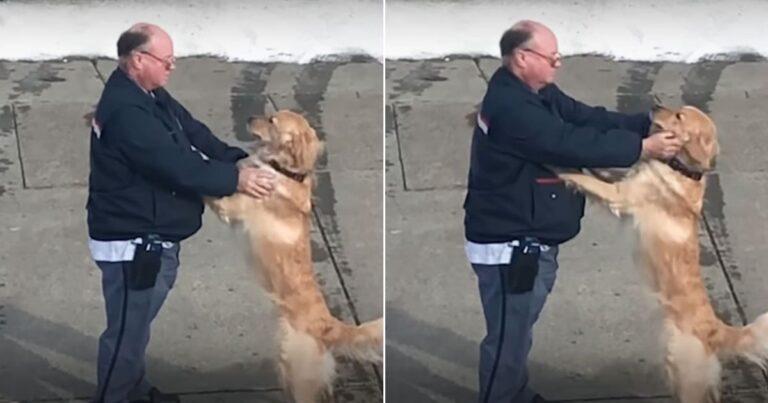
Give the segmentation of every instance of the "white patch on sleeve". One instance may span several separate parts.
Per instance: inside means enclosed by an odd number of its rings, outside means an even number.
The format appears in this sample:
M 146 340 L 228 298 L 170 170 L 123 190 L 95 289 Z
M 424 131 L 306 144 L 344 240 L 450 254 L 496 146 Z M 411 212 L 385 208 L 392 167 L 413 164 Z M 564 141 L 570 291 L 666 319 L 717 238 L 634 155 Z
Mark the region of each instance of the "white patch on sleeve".
M 100 124 L 96 121 L 95 117 L 93 117 L 91 123 L 92 129 L 98 139 L 100 139 L 101 133 L 101 128 Z
M 210 159 L 207 155 L 198 149 L 193 145 L 191 145 L 191 149 L 195 152 L 196 152 L 201 156 L 203 160 L 207 160 L 206 161 Z
M 489 125 L 486 117 L 483 116 L 481 112 L 479 112 L 475 115 L 477 115 L 477 124 L 483 133 L 487 135 L 489 130 Z

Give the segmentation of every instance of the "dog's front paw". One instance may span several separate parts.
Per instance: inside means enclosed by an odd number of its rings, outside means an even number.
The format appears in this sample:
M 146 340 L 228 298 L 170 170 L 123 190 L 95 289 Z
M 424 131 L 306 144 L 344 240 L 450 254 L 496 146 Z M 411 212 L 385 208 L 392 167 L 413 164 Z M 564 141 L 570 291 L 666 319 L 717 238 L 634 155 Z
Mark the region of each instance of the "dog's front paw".
M 615 215 L 616 217 L 620 217 L 625 214 L 629 211 L 630 207 L 628 204 L 621 202 L 617 202 L 613 201 L 615 202 L 608 202 L 607 205 L 611 213 Z
M 226 224 L 231 224 L 231 222 L 230 217 L 225 214 L 218 214 L 219 218 Z
M 622 213 L 622 209 L 621 207 L 614 204 L 609 204 L 608 207 L 611 213 L 617 217 L 621 217 Z
M 210 198 L 206 198 L 206 203 L 209 207 L 224 223 L 229 224 L 231 223 L 231 220 L 224 205 L 223 198 L 216 199 Z
M 583 189 L 579 181 L 580 177 L 584 175 L 581 174 L 559 173 L 558 177 L 564 181 L 566 186 L 577 190 L 582 191 Z

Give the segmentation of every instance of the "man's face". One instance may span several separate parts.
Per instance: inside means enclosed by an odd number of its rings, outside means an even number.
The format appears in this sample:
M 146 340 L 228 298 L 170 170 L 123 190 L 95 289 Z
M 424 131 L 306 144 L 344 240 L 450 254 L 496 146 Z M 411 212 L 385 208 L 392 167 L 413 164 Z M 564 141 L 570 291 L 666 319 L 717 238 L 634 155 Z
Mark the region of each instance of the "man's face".
M 554 82 L 557 70 L 561 65 L 561 56 L 558 51 L 558 46 L 556 37 L 550 32 L 545 31 L 536 33 L 535 38 L 530 45 L 519 50 L 521 52 L 525 54 L 526 74 L 529 83 L 537 90 L 545 86 Z
M 168 35 L 163 33 L 159 33 L 154 35 L 149 41 L 149 45 L 145 51 L 136 51 L 137 64 L 139 67 L 139 80 L 144 88 L 148 90 L 152 90 L 167 85 L 171 73 L 175 68 L 175 61 L 172 41 Z

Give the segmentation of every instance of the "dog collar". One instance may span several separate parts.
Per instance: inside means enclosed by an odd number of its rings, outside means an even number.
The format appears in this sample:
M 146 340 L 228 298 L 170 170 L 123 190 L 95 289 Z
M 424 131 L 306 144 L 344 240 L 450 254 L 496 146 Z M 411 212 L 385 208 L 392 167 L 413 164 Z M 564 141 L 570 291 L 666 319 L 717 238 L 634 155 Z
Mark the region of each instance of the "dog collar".
M 269 165 L 278 172 L 298 182 L 302 183 L 307 175 L 306 173 L 297 173 L 289 170 L 285 168 L 278 164 L 276 160 L 269 161 Z
M 667 163 L 672 169 L 679 172 L 685 176 L 696 181 L 698 181 L 702 178 L 703 174 L 702 172 L 694 170 L 685 165 L 683 162 L 676 158 L 674 158 L 667 162 Z

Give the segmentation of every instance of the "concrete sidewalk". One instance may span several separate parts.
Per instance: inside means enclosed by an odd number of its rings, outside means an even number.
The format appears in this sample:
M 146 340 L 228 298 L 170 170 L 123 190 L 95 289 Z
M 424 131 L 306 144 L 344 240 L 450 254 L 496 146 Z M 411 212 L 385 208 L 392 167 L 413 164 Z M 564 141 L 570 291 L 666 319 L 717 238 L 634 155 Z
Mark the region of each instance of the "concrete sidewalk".
M 474 113 L 485 91 L 487 80 L 499 65 L 498 59 L 459 58 L 427 61 L 387 61 L 386 206 L 387 401 L 400 402 L 476 402 L 478 345 L 485 332 L 475 275 L 463 255 L 463 202 Z M 768 101 L 768 63 L 749 56 L 738 59 L 687 64 L 652 62 L 616 62 L 595 56 L 567 57 L 558 77 L 562 88 L 577 99 L 625 112 L 648 111 L 655 93 L 668 105 L 693 104 L 710 113 L 718 125 L 722 150 L 716 171 L 710 175 L 700 236 L 703 269 L 712 301 L 721 318 L 734 325 L 743 325 L 768 309 L 768 272 L 763 269 L 768 253 L 763 245 L 768 236 L 768 120 L 764 111 Z M 671 402 L 663 374 L 663 353 L 659 339 L 661 312 L 632 261 L 633 239 L 631 226 L 616 219 L 597 206 L 589 205 L 580 236 L 561 247 L 559 279 L 537 326 L 530 371 L 534 386 L 548 398 L 568 401 L 641 402 Z M 768 402 L 765 376 L 753 364 L 731 363 L 725 371 L 725 402 Z
M 0 401 L 65 401 L 89 398 L 94 389 L 97 339 L 105 324 L 99 272 L 89 258 L 84 209 L 87 193 L 88 151 L 90 118 L 106 78 L 116 66 L 112 60 L 73 60 L 50 62 L 0 62 Z M 353 59 L 348 62 L 321 62 L 304 65 L 286 64 L 231 63 L 211 58 L 180 59 L 168 89 L 196 116 L 227 142 L 247 146 L 250 139 L 244 128 L 248 116 L 280 108 L 290 108 L 303 112 L 326 143 L 326 154 L 320 164 L 314 211 L 313 254 L 318 276 L 333 312 L 349 322 L 373 319 L 382 315 L 382 150 L 381 133 L 382 65 L 367 59 Z M 273 361 L 276 352 L 274 307 L 257 285 L 255 274 L 246 266 L 244 237 L 221 223 L 207 212 L 202 231 L 183 244 L 178 282 L 155 323 L 149 350 L 148 375 L 160 389 L 183 394 L 183 402 L 283 401 Z M 336 402 L 381 402 L 380 369 L 345 363 L 337 386 Z

